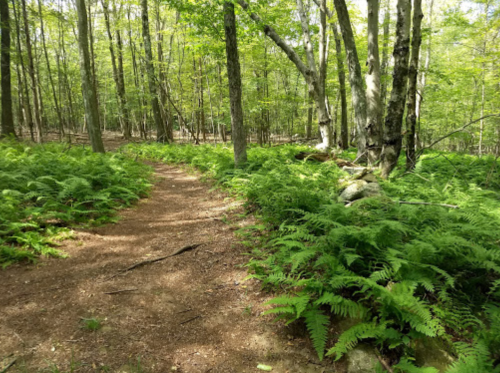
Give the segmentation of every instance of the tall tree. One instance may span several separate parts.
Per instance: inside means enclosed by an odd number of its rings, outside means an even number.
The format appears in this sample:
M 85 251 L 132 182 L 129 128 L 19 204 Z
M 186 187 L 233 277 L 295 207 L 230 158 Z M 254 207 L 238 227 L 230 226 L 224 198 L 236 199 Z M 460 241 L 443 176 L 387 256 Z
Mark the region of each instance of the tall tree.
M 121 71 L 117 66 L 115 54 L 113 36 L 110 23 L 110 14 L 107 0 L 101 0 L 109 42 L 109 47 L 112 65 L 113 77 L 115 82 L 118 104 L 120 115 L 120 122 L 124 139 L 130 139 L 131 135 L 131 129 L 125 94 L 125 87 L 123 77 L 123 68 L 121 65 Z M 120 40 L 118 48 L 119 50 L 119 65 L 121 61 L 121 39 L 119 39 L 119 33 L 117 33 L 117 39 Z
M 345 0 L 334 0 L 335 7 L 337 12 L 339 23 L 343 38 L 346 52 L 349 74 L 349 78 L 356 125 L 356 129 L 358 150 L 358 159 L 366 159 L 367 143 L 367 133 L 366 129 L 367 119 L 367 115 L 366 92 L 364 86 L 357 50 L 349 14 Z
M 417 102 L 417 95 L 418 73 L 420 54 L 420 48 L 422 40 L 421 33 L 421 24 L 424 16 L 422 12 L 422 0 L 414 0 L 413 22 L 412 43 L 409 74 L 408 101 L 408 106 L 406 120 L 407 133 L 406 142 L 406 167 L 409 171 L 414 168 L 416 163 L 416 148 L 415 144 L 416 138 L 417 112 L 416 104 Z
M 142 31 L 144 44 L 146 69 L 148 80 L 150 98 L 153 114 L 153 116 L 157 131 L 157 142 L 163 143 L 168 141 L 164 125 L 163 126 L 157 93 L 157 91 L 153 61 L 152 50 L 149 26 L 148 9 L 148 0 L 141 0 L 142 18 Z
M 52 91 L 55 108 L 58 119 L 59 133 L 60 136 L 64 135 L 64 130 L 63 123 L 62 114 L 61 110 L 59 106 L 59 101 L 56 93 L 55 86 L 52 74 L 50 62 L 47 49 L 45 37 L 44 24 L 42 10 L 42 0 L 38 0 L 38 7 L 39 13 L 41 34 L 44 53 L 47 67 L 47 71 Z
M 348 124 L 347 101 L 346 86 L 345 75 L 344 60 L 342 54 L 342 43 L 340 34 L 337 23 L 333 23 L 331 27 L 333 31 L 334 35 L 336 51 L 337 65 L 338 75 L 340 90 L 341 112 L 340 140 L 340 147 L 345 150 L 349 147 L 348 136 Z
M 368 162 L 371 165 L 378 161 L 381 151 L 381 133 L 382 129 L 381 116 L 382 107 L 381 96 L 380 65 L 378 40 L 379 28 L 379 0 L 368 0 L 368 57 L 367 61 L 368 71 L 366 77 L 367 122 L 366 127 Z
M 236 168 L 242 165 L 247 161 L 246 144 L 246 136 L 243 121 L 243 112 L 241 100 L 242 93 L 241 86 L 241 75 L 237 42 L 237 35 L 236 20 L 234 8 L 234 4 L 226 0 L 223 5 L 224 11 L 224 23 L 226 50 L 227 66 L 229 85 L 229 90 L 232 130 L 232 136 L 234 148 L 234 158 Z
M 407 93 L 408 71 L 408 66 L 410 43 L 411 7 L 411 0 L 398 0 L 397 7 L 396 41 L 394 48 L 394 64 L 393 83 L 390 101 L 388 105 L 384 131 L 383 143 L 383 147 L 380 164 L 382 177 L 387 178 L 396 166 L 402 147 L 402 136 L 401 131 Z
M 259 15 L 251 11 L 249 4 L 242 0 L 237 0 L 238 3 L 263 30 L 266 35 L 280 48 L 295 65 L 298 70 L 303 76 L 308 86 L 310 93 L 314 99 L 316 106 L 319 127 L 322 135 L 323 145 L 330 148 L 332 138 L 330 124 L 331 120 L 326 107 L 325 96 L 324 91 L 325 83 L 322 79 L 327 77 L 317 73 L 313 48 L 311 40 L 307 17 L 302 0 L 297 0 L 297 7 L 300 17 L 304 44 L 306 52 L 307 66 L 301 59 L 298 53 L 270 26 L 264 23 Z M 320 12 L 325 13 L 325 0 L 321 0 Z M 322 36 L 325 31 L 321 31 L 320 44 L 325 43 L 326 39 Z M 325 54 L 320 52 L 320 64 L 326 63 L 326 59 L 321 61 Z M 320 49 L 326 52 L 326 46 L 324 45 Z M 325 27 L 321 26 L 320 30 Z M 322 25 L 325 23 L 321 21 Z
M 87 123 L 87 129 L 93 152 L 105 153 L 101 135 L 100 120 L 98 111 L 97 96 L 95 87 L 93 84 L 90 60 L 88 32 L 88 28 L 87 11 L 85 5 L 85 0 L 76 0 L 76 4 L 78 15 L 78 40 L 80 55 L 80 72 L 82 84 L 82 92 L 85 110 L 85 114 Z
M 37 82 L 35 72 L 34 61 L 30 33 L 30 26 L 28 21 L 28 17 L 26 7 L 26 0 L 21 0 L 22 12 L 24 23 L 24 28 L 26 47 L 28 63 L 28 70 L 31 82 L 31 86 L 33 98 L 33 105 L 34 113 L 33 117 L 37 136 L 36 138 L 37 142 L 42 143 L 42 128 L 40 112 L 39 97 L 37 87 Z
M 10 30 L 9 7 L 8 0 L 0 0 L 0 11 L 1 33 L 1 55 L 0 59 L 1 69 L 1 107 L 2 111 L 1 126 L 1 137 L 10 136 L 16 136 L 13 119 L 12 102 L 11 76 L 10 65 L 10 47 L 11 43 L 10 36 Z

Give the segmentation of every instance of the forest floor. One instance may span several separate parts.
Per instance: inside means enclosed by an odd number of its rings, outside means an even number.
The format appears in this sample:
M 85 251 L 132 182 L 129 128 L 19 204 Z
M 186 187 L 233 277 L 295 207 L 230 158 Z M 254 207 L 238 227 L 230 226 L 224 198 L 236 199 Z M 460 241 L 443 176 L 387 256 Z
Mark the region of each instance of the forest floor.
M 239 244 L 233 232 L 240 227 L 254 222 L 252 216 L 242 217 L 241 203 L 201 182 L 198 175 L 164 164 L 155 164 L 156 181 L 149 198 L 140 201 L 135 207 L 121 211 L 119 223 L 90 229 L 75 229 L 75 239 L 63 242 L 61 249 L 69 256 L 64 259 L 44 258 L 34 265 L 17 264 L 0 271 L 0 358 L 17 359 L 9 372 L 258 372 L 257 364 L 273 366 L 273 372 L 335 372 L 334 367 L 326 362 L 319 362 L 303 326 L 285 326 L 281 323 L 271 323 L 271 316 L 259 316 L 265 307 L 263 303 L 273 295 L 261 291 L 261 285 L 254 280 L 244 282 L 248 249 Z M 110 277 L 138 262 L 164 256 L 190 244 L 202 244 L 196 249 Z M 98 331 L 91 331 L 84 327 L 86 319 L 98 319 L 102 325 Z M 106 293 L 127 290 L 113 294 Z

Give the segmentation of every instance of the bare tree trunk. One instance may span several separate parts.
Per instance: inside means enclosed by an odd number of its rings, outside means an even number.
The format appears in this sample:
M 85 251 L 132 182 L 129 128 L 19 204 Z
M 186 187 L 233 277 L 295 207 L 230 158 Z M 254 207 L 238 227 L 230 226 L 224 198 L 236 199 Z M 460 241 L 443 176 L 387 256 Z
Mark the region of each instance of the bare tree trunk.
M 45 38 L 44 25 L 42 11 L 42 0 L 38 0 L 38 5 L 41 30 L 42 41 L 49 79 L 52 91 L 54 102 L 59 124 L 59 133 L 60 137 L 64 135 L 64 131 L 62 115 L 57 96 L 53 79 L 51 69 L 50 61 L 49 61 Z
M 408 105 L 406 121 L 407 130 L 406 147 L 406 167 L 408 171 L 414 168 L 416 164 L 416 145 L 415 147 L 417 116 L 416 112 L 417 90 L 417 83 L 421 43 L 422 39 L 421 34 L 421 23 L 424 16 L 422 12 L 421 0 L 414 0 L 413 23 L 412 45 L 410 67 L 409 72 Z
M 396 167 L 402 146 L 402 136 L 401 131 L 407 93 L 408 69 L 410 38 L 411 12 L 411 0 L 398 0 L 397 11 L 396 40 L 394 50 L 394 63 L 393 86 L 390 101 L 388 105 L 386 121 L 383 141 L 384 141 L 381 159 L 381 176 L 387 178 L 395 167 Z
M 420 127 L 421 110 L 424 94 L 426 83 L 427 72 L 430 66 L 432 47 L 432 34 L 433 16 L 433 12 L 434 0 L 430 0 L 429 11 L 429 19 L 428 28 L 430 31 L 428 36 L 426 54 L 425 63 L 423 71 L 421 72 L 418 86 L 419 94 L 417 95 L 416 108 L 417 123 Z
M 348 126 L 347 98 L 346 89 L 345 74 L 344 61 L 342 55 L 342 43 L 340 34 L 338 29 L 339 25 L 333 22 L 332 28 L 334 35 L 336 48 L 337 64 L 338 76 L 340 88 L 341 112 L 341 118 L 340 141 L 340 147 L 345 150 L 349 147 L 349 142 L 348 137 L 349 133 Z
M 349 76 L 356 126 L 358 153 L 358 158 L 362 160 L 366 158 L 367 132 L 366 134 L 367 115 L 366 92 L 364 88 L 363 80 L 353 32 L 345 0 L 334 0 L 336 10 L 338 15 L 339 23 L 343 38 L 346 51 L 349 72 Z
M 206 125 L 205 120 L 204 101 L 204 97 L 203 78 L 202 59 L 200 56 L 199 61 L 199 66 L 200 80 L 199 78 L 200 88 L 199 96 L 200 98 L 199 103 L 200 111 L 201 131 L 202 131 L 203 141 L 206 142 Z
M 381 134 L 382 130 L 381 115 L 382 110 L 381 103 L 381 91 L 379 49 L 378 41 L 379 25 L 379 0 L 368 0 L 368 58 L 367 62 L 368 70 L 366 77 L 366 82 L 367 88 L 366 92 L 367 110 L 367 121 L 366 128 L 368 159 L 368 163 L 371 165 L 375 164 L 379 159 L 381 151 Z
M 34 63 L 31 42 L 29 29 L 29 25 L 26 8 L 26 0 L 21 0 L 22 12 L 24 23 L 28 64 L 29 75 L 31 80 L 31 86 L 33 97 L 34 118 L 34 122 L 36 133 L 36 139 L 40 144 L 43 140 L 42 135 L 42 129 L 40 120 L 39 103 L 39 99 L 37 89 L 37 83 L 35 75 Z
M 8 0 L 0 0 L 0 11 L 1 33 L 1 103 L 2 115 L 1 132 L 0 137 L 11 136 L 16 137 L 13 120 L 12 99 L 11 74 L 10 57 L 10 48 L 11 44 L 10 35 L 10 30 L 9 7 Z
M 224 22 L 226 49 L 227 66 L 229 85 L 229 92 L 231 112 L 232 132 L 232 138 L 234 146 L 234 158 L 236 168 L 247 162 L 246 143 L 246 139 L 245 130 L 243 126 L 243 112 L 241 102 L 241 76 L 239 58 L 238 53 L 236 27 L 236 20 L 233 3 L 226 1 L 224 4 Z
M 109 42 L 109 47 L 112 65 L 113 77 L 115 82 L 117 97 L 120 118 L 119 118 L 123 135 L 125 139 L 130 139 L 131 135 L 131 131 L 126 104 L 125 89 L 123 77 L 123 70 L 121 52 L 121 40 L 119 32 L 117 30 L 117 40 L 120 40 L 118 49 L 120 69 L 117 66 L 114 48 L 113 38 L 110 25 L 110 21 L 109 10 L 107 0 L 101 0 Z
M 385 113 L 385 109 L 387 93 L 387 89 L 388 83 L 390 78 L 388 73 L 389 63 L 389 42 L 390 20 L 390 1 L 386 0 L 386 7 L 384 16 L 383 31 L 383 46 L 382 51 L 381 74 L 381 104 L 382 106 L 380 114 L 380 121 L 382 128 L 382 134 L 383 132 L 383 120 Z
M 85 0 L 76 0 L 77 11 L 78 15 L 78 39 L 80 54 L 80 69 L 82 84 L 82 92 L 84 101 L 87 124 L 87 129 L 92 148 L 94 152 L 104 153 L 104 146 L 102 141 L 96 93 L 95 87 L 92 83 L 92 76 L 89 51 L 88 26 L 87 14 L 85 4 Z
M 152 107 L 153 115 L 157 131 L 157 142 L 168 142 L 164 127 L 162 123 L 161 115 L 159 105 L 155 80 L 154 69 L 152 62 L 153 61 L 149 28 L 148 9 L 147 0 L 141 0 L 142 12 L 142 27 L 145 53 L 146 67 L 148 78 L 150 98 Z

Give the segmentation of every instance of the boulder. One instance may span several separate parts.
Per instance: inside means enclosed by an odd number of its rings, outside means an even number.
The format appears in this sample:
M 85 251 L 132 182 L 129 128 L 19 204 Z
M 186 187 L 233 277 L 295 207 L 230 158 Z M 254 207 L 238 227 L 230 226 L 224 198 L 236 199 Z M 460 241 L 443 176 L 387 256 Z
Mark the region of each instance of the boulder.
M 348 202 L 367 197 L 371 197 L 381 195 L 381 186 L 377 183 L 369 183 L 364 180 L 354 180 L 349 182 L 347 186 L 340 195 L 341 201 Z
M 376 367 L 379 361 L 376 354 L 374 350 L 371 346 L 364 344 L 360 344 L 346 354 L 346 358 L 347 368 L 346 373 L 372 373 L 376 371 Z
M 345 171 L 351 175 L 354 175 L 364 171 L 367 168 L 363 167 L 357 167 L 346 166 L 342 167 L 342 170 Z
M 414 346 L 415 352 L 415 362 L 418 366 L 425 367 L 434 367 L 441 373 L 445 372 L 456 359 L 448 352 L 446 342 L 439 338 L 434 338 L 426 337 L 416 341 Z

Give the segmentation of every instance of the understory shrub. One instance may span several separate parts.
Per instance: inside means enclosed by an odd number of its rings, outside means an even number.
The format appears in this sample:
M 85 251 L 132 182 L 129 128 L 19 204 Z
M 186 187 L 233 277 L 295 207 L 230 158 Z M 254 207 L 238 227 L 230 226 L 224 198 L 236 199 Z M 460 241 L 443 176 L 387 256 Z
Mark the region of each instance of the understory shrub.
M 320 163 L 295 160 L 293 156 L 306 149 L 298 146 L 248 149 L 248 164 L 243 169 L 234 169 L 231 150 L 227 146 L 128 145 L 124 151 L 150 159 L 188 164 L 201 170 L 224 186 L 246 198 L 247 207 L 256 211 L 265 224 L 252 229 L 261 229 L 265 235 L 258 240 L 247 234 L 247 241 L 254 247 L 253 257 L 248 264 L 252 277 L 261 280 L 264 286 L 278 289 L 285 294 L 269 301 L 275 307 L 266 312 L 291 322 L 298 319 L 304 319 L 320 358 L 326 355 L 339 359 L 361 341 L 371 342 L 384 354 L 401 357 L 393 369 L 398 372 L 435 372 L 434 368 L 418 368 L 413 363 L 415 341 L 427 337 L 444 339 L 457 361 L 449 369 L 450 373 L 489 373 L 499 371 L 500 345 L 500 177 L 495 158 L 432 152 L 421 157 L 414 172 L 406 174 L 401 167 L 388 181 L 381 181 L 384 196 L 363 199 L 346 208 L 337 198 L 342 179 L 348 176 L 332 162 Z M 331 314 L 358 319 L 362 321 L 346 331 L 335 341 L 330 340 L 329 329 Z M 398 201 L 458 205 L 458 209 L 434 205 L 407 205 Z M 347 152 L 340 157 L 349 158 L 353 153 Z
M 67 228 L 79 224 L 98 224 L 113 221 L 116 209 L 127 206 L 146 194 L 150 187 L 151 168 L 119 154 L 96 154 L 87 149 L 80 147 L 69 148 L 60 144 L 48 144 L 32 146 L 14 142 L 0 142 L 0 244 L 0 265 L 5 267 L 11 263 L 25 259 L 35 260 L 38 255 L 64 255 L 55 248 L 57 239 L 68 236 L 69 232 Z

